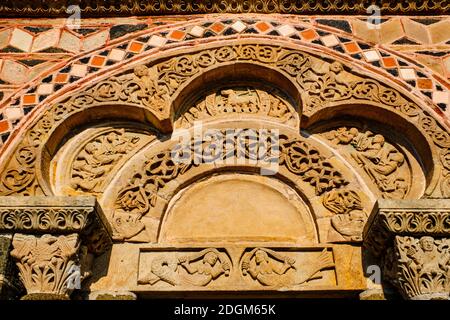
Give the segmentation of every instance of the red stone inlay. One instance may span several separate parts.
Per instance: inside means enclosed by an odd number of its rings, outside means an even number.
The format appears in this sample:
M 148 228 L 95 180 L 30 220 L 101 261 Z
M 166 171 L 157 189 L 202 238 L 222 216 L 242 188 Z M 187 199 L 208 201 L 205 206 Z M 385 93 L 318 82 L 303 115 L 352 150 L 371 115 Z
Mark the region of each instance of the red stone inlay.
M 270 25 L 265 22 L 259 22 L 254 26 L 261 32 L 265 32 L 270 29 Z
M 184 38 L 185 34 L 184 32 L 177 30 L 173 31 L 170 35 L 170 39 L 171 38 L 175 40 L 182 40 Z
M 421 78 L 417 80 L 418 87 L 421 89 L 432 89 L 433 87 L 433 82 L 429 79 Z
M 37 100 L 35 95 L 24 95 L 23 98 L 23 104 L 36 104 Z
M 317 36 L 317 35 L 315 31 L 311 29 L 310 29 L 308 30 L 307 30 L 300 32 L 301 35 L 304 40 L 312 40 L 316 38 Z
M 7 120 L 2 120 L 4 121 L 0 121 L 0 133 L 4 132 L 9 130 L 9 124 Z
M 103 65 L 105 60 L 106 60 L 106 58 L 101 56 L 96 56 L 92 57 L 90 64 L 95 67 L 99 67 Z
M 129 51 L 135 53 L 137 53 L 141 51 L 143 47 L 143 43 L 137 42 L 132 42 L 129 47 L 128 50 Z
M 210 29 L 214 31 L 214 32 L 218 34 L 219 33 L 225 29 L 223 28 L 225 28 L 223 24 L 219 23 L 214 23 L 214 24 L 210 26 Z
M 70 76 L 66 73 L 60 73 L 56 75 L 54 82 L 57 83 L 66 83 L 68 80 L 68 76 Z
M 386 57 L 382 59 L 383 61 L 384 66 L 388 68 L 394 67 L 398 65 L 397 64 L 395 58 L 391 57 Z
M 349 43 L 346 43 L 344 44 L 345 48 L 346 49 L 348 53 L 352 54 L 358 52 L 362 51 L 361 50 L 357 43 L 353 42 Z

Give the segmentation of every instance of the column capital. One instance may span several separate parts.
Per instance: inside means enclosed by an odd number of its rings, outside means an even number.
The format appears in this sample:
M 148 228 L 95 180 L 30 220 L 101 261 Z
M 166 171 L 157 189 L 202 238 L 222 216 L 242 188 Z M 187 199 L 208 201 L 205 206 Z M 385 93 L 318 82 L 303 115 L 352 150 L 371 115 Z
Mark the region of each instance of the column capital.
M 74 233 L 79 234 L 84 244 L 88 246 L 89 252 L 98 255 L 106 251 L 112 243 L 111 236 L 112 230 L 102 210 L 95 197 L 90 196 L 62 197 L 57 196 L 53 197 L 42 196 L 30 197 L 9 197 L 0 197 L 0 234 L 12 234 L 17 233 L 38 235 L 41 234 L 64 235 Z
M 449 299 L 450 285 L 450 199 L 421 199 L 417 200 L 379 200 L 374 207 L 363 233 L 364 245 L 376 257 L 380 260 L 383 271 L 384 278 L 395 286 L 405 299 Z
M 112 244 L 111 229 L 95 197 L 82 197 L 0 197 L 0 234 L 12 237 L 12 248 L 10 255 L 16 263 L 19 270 L 19 277 L 27 291 L 27 295 L 22 299 L 63 299 L 68 298 L 73 289 L 79 289 L 80 282 L 90 274 L 90 267 L 94 257 L 107 251 Z

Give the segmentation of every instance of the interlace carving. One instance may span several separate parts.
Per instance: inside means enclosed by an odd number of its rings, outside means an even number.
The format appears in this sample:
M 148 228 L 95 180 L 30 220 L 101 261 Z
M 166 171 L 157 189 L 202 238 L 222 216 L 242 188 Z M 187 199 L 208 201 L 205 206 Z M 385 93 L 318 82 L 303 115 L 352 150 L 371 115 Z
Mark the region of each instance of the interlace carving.
M 212 155 L 207 160 L 223 160 L 236 158 L 256 160 L 255 155 L 269 163 L 275 161 L 281 165 L 285 165 L 287 169 L 298 176 L 313 187 L 317 195 L 321 195 L 328 191 L 349 184 L 336 169 L 311 145 L 301 140 L 291 139 L 283 135 L 279 136 L 279 157 L 271 153 L 272 143 L 278 143 L 272 140 L 261 150 L 256 150 L 258 138 L 256 131 L 242 129 L 234 137 L 233 142 L 222 145 L 223 152 L 217 152 L 218 158 Z M 195 161 L 195 156 L 181 162 L 175 160 L 173 155 L 184 150 L 181 145 L 177 145 L 173 150 L 166 150 L 152 156 L 145 163 L 142 169 L 137 171 L 131 178 L 129 183 L 119 191 L 116 201 L 114 217 L 114 225 L 121 237 L 130 238 L 141 232 L 144 228 L 141 218 L 149 212 L 150 208 L 155 206 L 158 193 L 168 182 L 185 173 L 192 168 L 197 166 L 201 163 Z M 202 141 L 203 150 L 216 150 L 218 146 L 211 146 L 215 143 L 209 140 Z M 199 145 L 192 140 L 188 147 L 190 152 L 195 155 Z M 246 137 L 239 140 L 240 135 Z M 225 136 L 226 131 L 222 131 Z M 184 158 L 180 155 L 179 159 Z

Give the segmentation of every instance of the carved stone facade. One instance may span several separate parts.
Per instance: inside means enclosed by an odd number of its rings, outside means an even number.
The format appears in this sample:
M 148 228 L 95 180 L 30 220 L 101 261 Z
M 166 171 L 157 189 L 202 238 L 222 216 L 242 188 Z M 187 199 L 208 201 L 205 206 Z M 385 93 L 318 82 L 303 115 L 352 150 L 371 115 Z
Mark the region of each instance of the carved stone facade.
M 312 296 L 381 297 L 388 286 L 405 299 L 449 299 L 450 285 L 450 105 L 448 57 L 448 3 L 444 1 L 404 2 L 395 6 L 386 2 L 381 12 L 387 15 L 376 30 L 355 12 L 366 14 L 366 2 L 330 1 L 327 7 L 319 1 L 142 1 L 119 7 L 115 1 L 80 1 L 81 26 L 48 27 L 44 25 L 64 17 L 67 1 L 41 1 L 37 7 L 24 0 L 0 5 L 0 16 L 52 16 L 49 21 L 9 19 L 0 29 L 0 297 L 6 299 L 143 299 L 158 296 L 226 296 L 233 292 L 248 296 L 305 297 Z M 322 12 L 345 15 L 340 17 L 320 16 Z M 142 18 L 129 15 L 165 15 Z M 428 14 L 441 13 L 434 21 Z M 92 17 L 87 25 L 83 15 Z

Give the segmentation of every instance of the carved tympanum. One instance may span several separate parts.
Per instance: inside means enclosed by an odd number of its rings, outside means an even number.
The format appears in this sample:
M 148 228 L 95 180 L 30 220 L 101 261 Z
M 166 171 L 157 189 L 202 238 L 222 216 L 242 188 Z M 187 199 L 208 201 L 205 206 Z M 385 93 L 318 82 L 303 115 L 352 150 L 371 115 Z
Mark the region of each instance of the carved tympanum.
M 318 196 L 334 189 L 344 186 L 349 183 L 318 150 L 309 143 L 298 139 L 290 139 L 285 135 L 281 135 L 264 146 L 258 146 L 258 132 L 253 130 L 238 130 L 231 136 L 225 132 L 221 132 L 227 139 L 227 143 L 217 145 L 216 140 L 206 139 L 202 140 L 201 149 L 199 143 L 194 138 L 184 146 L 179 145 L 156 154 L 150 154 L 147 161 L 133 173 L 127 184 L 118 191 L 115 203 L 115 209 L 113 217 L 113 225 L 117 232 L 116 237 L 129 239 L 137 235 L 144 230 L 145 226 L 141 221 L 142 217 L 147 215 L 156 205 L 158 195 L 167 183 L 201 164 L 204 158 L 197 162 L 195 156 L 198 148 L 202 150 L 215 150 L 214 155 L 207 157 L 208 163 L 214 163 L 225 167 L 231 163 L 236 165 L 237 159 L 259 161 L 268 164 L 276 163 L 284 166 L 291 172 L 310 185 Z M 184 159 L 181 155 L 178 159 L 174 156 L 178 151 L 182 153 L 189 151 L 191 157 Z M 272 145 L 276 145 L 276 153 L 272 153 Z M 255 146 L 263 149 L 254 151 Z M 243 135 L 246 139 L 240 139 Z
M 307 264 L 301 264 L 297 263 L 296 259 L 292 257 L 292 254 L 281 253 L 274 250 L 263 248 L 257 248 L 245 253 L 241 261 L 241 272 L 244 277 L 249 277 L 264 286 L 294 286 L 303 284 L 315 279 L 322 279 L 321 271 L 325 269 L 334 267 L 334 263 L 332 255 L 325 249 L 316 257 L 309 260 Z
M 72 165 L 71 183 L 73 188 L 79 191 L 95 193 L 100 192 L 100 188 L 107 175 L 114 167 L 122 157 L 123 157 L 135 147 L 140 138 L 136 136 L 127 136 L 124 129 L 119 130 L 114 130 L 97 137 L 91 141 L 87 143 L 77 156 Z
M 179 120 L 179 126 L 185 128 L 191 126 L 194 121 L 227 116 L 231 115 L 235 117 L 239 114 L 254 115 L 270 118 L 283 123 L 291 124 L 295 124 L 295 111 L 290 105 L 282 94 L 274 89 L 268 90 L 261 89 L 250 86 L 241 86 L 243 87 L 223 88 L 207 95 L 203 98 L 197 101 L 193 107 L 184 112 Z
M 221 276 L 228 277 L 232 266 L 231 262 L 225 253 L 221 252 L 213 248 L 209 248 L 198 252 L 185 253 L 179 252 L 169 252 L 155 256 L 148 266 L 141 266 L 141 268 L 148 268 L 142 277 L 138 279 L 138 284 L 147 284 L 154 285 L 159 282 L 164 282 L 173 286 L 206 286 Z
M 450 239 L 444 238 L 434 238 L 431 236 L 423 236 L 419 238 L 407 236 L 395 236 L 394 247 L 388 248 L 384 261 L 384 273 L 387 279 L 399 288 L 404 297 L 410 299 L 449 299 L 450 287 Z
M 405 156 L 399 149 L 385 139 L 383 135 L 374 133 L 368 130 L 361 130 L 355 127 L 340 127 L 323 135 L 335 145 L 347 145 L 351 148 L 350 153 L 351 158 L 364 170 L 380 191 L 383 198 L 403 199 L 407 194 L 410 188 L 411 173 L 406 162 Z

